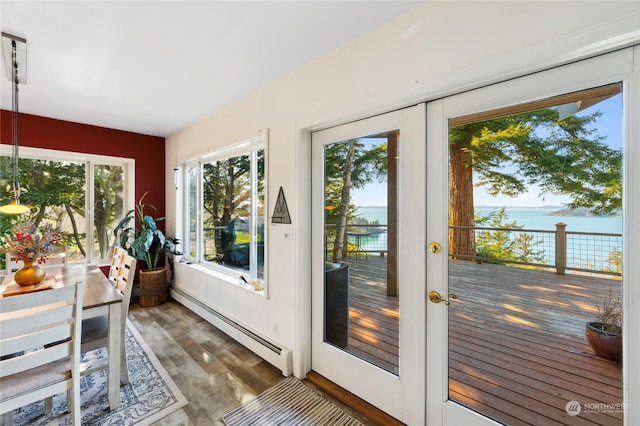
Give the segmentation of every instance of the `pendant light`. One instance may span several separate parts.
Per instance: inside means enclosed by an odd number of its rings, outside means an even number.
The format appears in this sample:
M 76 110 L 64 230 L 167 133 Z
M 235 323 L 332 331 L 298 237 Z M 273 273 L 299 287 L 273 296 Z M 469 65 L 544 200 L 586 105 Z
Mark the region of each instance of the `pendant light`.
M 19 83 L 26 84 L 26 40 L 4 33 L 2 33 L 2 40 L 3 56 L 7 72 L 7 76 L 11 75 L 12 87 L 12 157 L 11 161 L 12 171 L 12 179 L 9 189 L 12 195 L 9 203 L 0 207 L 0 213 L 11 214 L 21 214 L 30 211 L 29 206 L 21 205 L 19 200 L 20 192 L 20 188 L 18 179 L 19 175 L 19 166 L 18 162 L 19 158 L 18 123 L 19 116 L 18 97 L 18 87 Z M 18 63 L 23 64 L 20 70 Z M 19 59 L 18 51 L 21 54 Z

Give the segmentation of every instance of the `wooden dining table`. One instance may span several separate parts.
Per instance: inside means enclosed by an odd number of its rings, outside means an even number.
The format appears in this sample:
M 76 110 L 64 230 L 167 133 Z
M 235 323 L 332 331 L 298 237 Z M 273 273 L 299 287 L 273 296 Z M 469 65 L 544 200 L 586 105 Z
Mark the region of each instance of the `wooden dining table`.
M 109 330 L 108 335 L 108 394 L 110 410 L 116 409 L 120 404 L 120 349 L 123 344 L 121 337 L 122 296 L 114 287 L 98 267 L 94 265 L 78 265 L 65 268 L 54 268 L 46 269 L 46 277 L 40 284 L 31 286 L 20 286 L 13 280 L 13 274 L 5 276 L 0 287 L 0 294 L 4 297 L 18 296 L 22 294 L 73 285 L 80 282 L 85 283 L 82 318 L 86 319 L 104 315 L 108 315 Z

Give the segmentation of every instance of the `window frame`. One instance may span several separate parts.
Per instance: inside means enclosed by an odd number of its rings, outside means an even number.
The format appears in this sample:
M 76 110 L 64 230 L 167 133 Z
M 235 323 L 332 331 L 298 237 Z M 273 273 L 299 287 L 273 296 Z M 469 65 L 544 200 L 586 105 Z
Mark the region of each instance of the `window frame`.
M 134 204 L 135 182 L 135 159 L 111 156 L 48 149 L 44 148 L 26 147 L 20 146 L 20 158 L 37 160 L 84 163 L 86 172 L 85 205 L 86 239 L 86 263 L 108 264 L 108 258 L 97 258 L 95 249 L 94 209 L 95 196 L 94 192 L 95 180 L 95 165 L 109 165 L 122 166 L 124 171 L 124 193 L 123 198 L 124 204 L 123 209 L 125 213 L 133 208 Z M 9 147 L 5 145 L 0 145 L 0 156 L 12 156 Z
M 184 247 L 182 259 L 188 264 L 197 265 L 204 268 L 219 277 L 223 277 L 224 281 L 267 297 L 268 279 L 268 252 L 267 248 L 269 239 L 267 221 L 269 216 L 268 207 L 268 130 L 261 130 L 255 133 L 217 149 L 208 150 L 183 161 L 178 166 L 179 172 L 179 181 L 183 188 L 182 207 L 182 226 Z M 202 177 L 204 164 L 216 161 L 221 161 L 244 155 L 248 156 L 251 161 L 250 169 L 251 195 L 250 211 L 249 213 L 252 232 L 250 234 L 250 270 L 240 270 L 236 268 L 205 259 L 204 241 L 203 206 L 204 193 Z M 257 243 L 254 239 L 260 216 L 258 212 L 257 195 L 258 178 L 257 153 L 263 151 L 264 168 L 262 181 L 264 210 L 262 217 L 264 228 L 263 236 L 264 252 L 262 270 L 262 278 L 258 277 Z M 195 180 L 195 212 L 191 212 L 191 179 Z M 262 290 L 256 290 L 250 283 L 257 279 L 261 279 Z M 196 219 L 196 223 L 192 231 L 190 222 L 193 215 Z M 196 232 L 193 243 L 190 236 L 192 232 Z M 194 167 L 197 171 L 197 178 L 194 178 Z

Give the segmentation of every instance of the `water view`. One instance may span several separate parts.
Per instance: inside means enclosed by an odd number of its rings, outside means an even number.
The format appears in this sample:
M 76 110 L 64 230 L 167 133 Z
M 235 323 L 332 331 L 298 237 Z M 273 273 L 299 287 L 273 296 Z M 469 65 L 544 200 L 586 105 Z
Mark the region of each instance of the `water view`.
M 565 223 L 567 232 L 586 232 L 622 234 L 622 216 L 588 216 L 568 215 L 564 213 L 562 206 L 545 206 L 543 207 L 506 207 L 504 223 L 509 223 L 513 222 L 527 230 L 550 231 L 555 231 L 557 223 Z M 360 245 L 364 251 L 376 252 L 385 250 L 387 238 L 386 226 L 379 228 L 368 228 L 367 231 L 370 235 L 360 237 Z M 385 206 L 358 206 L 357 211 L 357 216 L 366 220 L 371 224 L 387 225 L 387 210 Z M 598 263 L 601 267 L 608 259 L 612 248 L 607 244 L 600 245 L 596 244 L 591 248 L 599 253 L 592 253 L 595 258 L 599 259 Z M 498 211 L 501 207 L 477 206 L 475 210 L 475 215 L 484 216 L 492 212 Z M 555 255 L 553 247 L 546 247 L 545 257 L 550 261 Z M 621 250 L 622 246 L 614 248 Z

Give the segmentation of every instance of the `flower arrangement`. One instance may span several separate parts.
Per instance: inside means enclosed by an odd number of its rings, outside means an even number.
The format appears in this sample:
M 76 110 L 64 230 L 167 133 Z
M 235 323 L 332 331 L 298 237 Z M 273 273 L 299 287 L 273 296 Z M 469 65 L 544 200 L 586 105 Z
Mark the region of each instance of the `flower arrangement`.
M 39 264 L 46 262 L 47 257 L 53 253 L 54 247 L 60 240 L 60 233 L 59 229 L 55 229 L 49 224 L 39 228 L 33 223 L 28 221 L 14 226 L 12 232 L 4 236 L 4 245 L 2 252 L 10 254 L 15 260 L 24 262 L 37 260 Z

